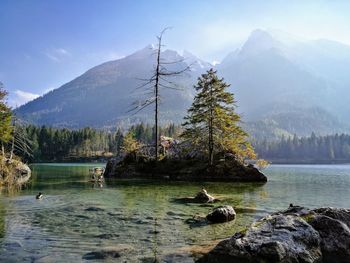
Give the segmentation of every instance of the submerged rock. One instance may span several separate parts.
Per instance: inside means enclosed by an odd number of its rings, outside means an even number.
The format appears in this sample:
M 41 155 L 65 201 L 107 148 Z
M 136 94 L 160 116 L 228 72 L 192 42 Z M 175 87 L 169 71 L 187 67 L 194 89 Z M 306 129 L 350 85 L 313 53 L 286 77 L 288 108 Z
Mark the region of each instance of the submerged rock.
M 220 206 L 213 209 L 213 211 L 206 216 L 207 220 L 213 223 L 221 223 L 231 221 L 235 219 L 236 215 L 236 213 L 232 206 L 224 205 L 226 206 Z
M 119 258 L 125 255 L 132 250 L 132 247 L 128 245 L 114 245 L 116 246 L 111 246 L 102 248 L 101 250 L 95 251 L 90 252 L 85 254 L 82 258 L 86 260 L 99 260 L 111 258 Z
M 350 232 L 349 227 L 350 209 L 345 209 L 323 208 L 312 210 L 302 207 L 291 207 L 287 210 L 269 215 L 254 223 L 247 231 L 234 234 L 231 238 L 222 241 L 212 250 L 206 255 L 199 260 L 199 262 L 256 262 L 260 263 L 271 262 L 341 262 L 350 262 Z
M 106 234 L 100 234 L 95 236 L 96 238 L 103 239 L 110 239 L 121 236 L 118 234 L 104 233 Z
M 3 247 L 8 250 L 14 250 L 18 249 L 22 247 L 22 244 L 20 242 L 16 241 L 12 242 L 8 242 L 3 244 Z
M 84 210 L 86 211 L 91 211 L 89 212 L 94 211 L 92 212 L 104 211 L 104 209 L 97 207 L 89 207 Z

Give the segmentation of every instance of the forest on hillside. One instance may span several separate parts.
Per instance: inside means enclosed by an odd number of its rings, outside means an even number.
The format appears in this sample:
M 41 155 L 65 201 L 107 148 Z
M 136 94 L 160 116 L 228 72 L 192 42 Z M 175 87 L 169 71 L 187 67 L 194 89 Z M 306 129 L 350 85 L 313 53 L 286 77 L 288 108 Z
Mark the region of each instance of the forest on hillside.
M 281 140 L 271 141 L 264 140 L 253 143 L 256 151 L 260 157 L 276 162 L 285 163 L 293 162 L 296 163 L 319 163 L 346 162 L 350 161 L 350 135 L 344 134 L 339 134 L 323 136 L 318 136 L 314 132 L 309 137 L 298 137 L 295 135 L 292 137 L 288 137 L 282 136 Z
M 23 156 L 27 161 L 34 162 L 72 161 L 89 161 L 103 159 L 119 155 L 125 132 L 119 129 L 115 131 L 109 131 L 97 130 L 89 127 L 76 130 L 72 130 L 64 128 L 55 128 L 44 126 L 39 127 L 32 125 L 25 126 L 26 133 L 31 140 L 32 156 Z M 131 132 L 137 140 L 147 145 L 152 142 L 153 127 L 142 123 L 130 127 L 129 132 Z M 159 129 L 162 135 L 174 137 L 178 131 L 179 127 L 172 124 Z

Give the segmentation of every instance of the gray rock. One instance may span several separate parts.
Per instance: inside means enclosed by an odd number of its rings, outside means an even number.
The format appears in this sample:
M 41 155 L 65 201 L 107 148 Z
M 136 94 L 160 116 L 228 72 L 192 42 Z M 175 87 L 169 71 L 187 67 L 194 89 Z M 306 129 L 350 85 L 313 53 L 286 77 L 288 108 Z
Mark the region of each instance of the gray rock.
M 115 234 L 107 233 L 105 234 L 100 234 L 95 236 L 96 238 L 103 239 L 110 239 L 121 236 L 119 234 Z
M 100 211 L 104 211 L 104 209 L 97 207 L 88 207 L 90 208 L 86 208 L 85 211 L 91 211 L 89 212 L 93 211 L 96 212 Z
M 4 247 L 8 250 L 14 250 L 18 249 L 22 247 L 22 244 L 21 243 L 17 241 L 12 241 L 14 242 L 7 242 L 3 244 L 3 248 Z
M 221 223 L 231 221 L 235 219 L 236 215 L 235 211 L 232 206 L 224 205 L 226 206 L 220 206 L 213 209 L 213 211 L 206 216 L 207 220 L 213 223 Z
M 350 209 L 334 208 L 326 207 L 328 208 L 322 208 L 311 210 L 317 214 L 322 215 L 324 215 L 334 219 L 339 220 L 344 223 L 350 228 Z
M 62 257 L 61 256 L 60 254 L 52 254 L 48 255 L 38 258 L 35 260 L 33 261 L 36 263 L 54 263 L 58 262 L 58 259 Z
M 314 219 L 310 221 L 310 225 L 319 232 L 322 240 L 321 243 L 321 249 L 323 257 L 324 262 L 334 262 L 343 263 L 350 262 L 350 231 L 348 226 L 344 223 L 338 220 L 322 215 L 317 215 Z
M 88 260 L 97 260 L 109 258 L 119 258 L 120 256 L 121 255 L 117 252 L 111 251 L 93 251 L 88 253 L 83 256 L 83 259 Z
M 260 263 L 273 262 L 293 263 L 302 262 L 342 262 L 350 262 L 350 231 L 348 226 L 350 215 L 350 210 L 346 209 L 322 208 L 311 210 L 303 207 L 293 206 L 287 210 L 269 215 L 256 222 L 247 230 L 243 232 L 237 233 L 230 238 L 222 241 L 211 251 L 199 260 L 199 262 L 250 262 L 256 262 Z
M 210 195 L 206 192 L 207 191 L 203 189 L 202 191 L 198 192 L 194 199 L 194 201 L 195 201 L 199 203 L 210 203 L 214 202 L 215 198 Z

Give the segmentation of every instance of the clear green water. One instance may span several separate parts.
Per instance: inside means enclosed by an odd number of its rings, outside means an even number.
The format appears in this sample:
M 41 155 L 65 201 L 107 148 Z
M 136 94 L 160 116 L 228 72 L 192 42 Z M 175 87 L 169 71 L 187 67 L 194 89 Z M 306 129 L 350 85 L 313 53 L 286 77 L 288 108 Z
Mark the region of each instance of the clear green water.
M 89 182 L 88 168 L 99 165 L 93 164 L 33 164 L 33 180 L 27 187 L 18 193 L 12 195 L 0 194 L 0 262 L 84 262 L 83 255 L 107 246 L 129 245 L 131 248 L 124 258 L 117 262 L 140 262 L 153 257 L 155 253 L 165 262 L 193 262 L 192 253 L 198 245 L 212 244 L 216 240 L 225 238 L 251 224 L 254 220 L 271 212 L 286 208 L 290 203 L 312 207 L 325 206 L 350 207 L 350 165 L 290 165 L 272 166 L 265 171 L 269 180 L 267 184 L 245 183 L 209 183 L 124 181 L 116 181 L 106 182 L 102 188 Z M 223 200 L 215 205 L 228 204 L 236 207 L 237 219 L 233 222 L 214 225 L 192 225 L 185 222 L 196 214 L 204 216 L 213 208 L 207 205 L 178 203 L 175 198 L 193 196 L 204 185 L 209 193 Z M 36 200 L 35 195 L 40 191 L 44 193 L 44 200 Z

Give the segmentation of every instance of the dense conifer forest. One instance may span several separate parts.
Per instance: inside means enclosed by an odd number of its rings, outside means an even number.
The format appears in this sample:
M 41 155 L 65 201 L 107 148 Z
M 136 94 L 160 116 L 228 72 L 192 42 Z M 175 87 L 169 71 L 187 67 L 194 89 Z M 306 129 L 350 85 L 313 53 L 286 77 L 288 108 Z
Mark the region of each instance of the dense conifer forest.
M 25 129 L 28 136 L 31 140 L 32 148 L 32 156 L 24 156 L 26 160 L 33 162 L 70 161 L 89 161 L 102 159 L 118 155 L 120 151 L 123 139 L 124 132 L 120 129 L 116 129 L 116 131 L 103 131 L 90 128 L 86 128 L 75 130 L 54 128 L 45 126 L 40 127 L 29 125 Z M 129 131 L 133 133 L 135 139 L 145 144 L 152 143 L 153 128 L 149 125 L 141 124 L 131 126 Z M 175 137 L 180 127 L 171 124 L 161 128 L 161 135 Z
M 350 161 L 350 135 L 344 134 L 339 134 L 324 136 L 318 136 L 313 133 L 308 137 L 297 137 L 296 135 L 287 138 L 283 136 L 280 140 L 270 142 L 266 140 L 254 142 L 255 149 L 260 156 L 268 160 L 280 162 L 311 163 L 345 162 Z

